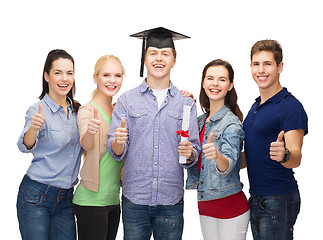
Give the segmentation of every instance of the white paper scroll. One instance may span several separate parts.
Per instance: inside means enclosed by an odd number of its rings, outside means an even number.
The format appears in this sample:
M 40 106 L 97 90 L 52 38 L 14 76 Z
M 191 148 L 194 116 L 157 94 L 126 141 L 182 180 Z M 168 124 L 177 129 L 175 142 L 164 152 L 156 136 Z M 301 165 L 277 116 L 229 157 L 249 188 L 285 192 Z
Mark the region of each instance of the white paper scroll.
M 182 128 L 183 131 L 187 131 L 189 130 L 189 126 L 190 116 L 191 107 L 187 105 L 184 105 L 183 109 L 183 113 Z M 187 162 L 187 158 L 184 156 L 179 156 L 179 163 L 184 164 Z M 185 137 L 181 136 L 181 142 L 189 140 L 188 139 L 188 137 Z

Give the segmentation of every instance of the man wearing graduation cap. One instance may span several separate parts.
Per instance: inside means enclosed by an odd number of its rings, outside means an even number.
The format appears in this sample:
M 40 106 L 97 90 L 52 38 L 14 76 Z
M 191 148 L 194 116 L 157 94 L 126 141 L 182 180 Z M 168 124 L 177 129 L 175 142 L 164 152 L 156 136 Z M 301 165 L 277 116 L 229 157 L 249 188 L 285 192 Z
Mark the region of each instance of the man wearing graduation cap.
M 114 159 L 120 161 L 124 158 L 122 207 L 124 231 L 124 239 L 139 240 L 148 240 L 153 232 L 154 239 L 163 239 L 174 240 L 181 239 L 183 228 L 183 197 L 184 193 L 183 184 L 184 168 L 188 168 L 196 164 L 201 149 L 199 141 L 196 105 L 192 98 L 182 96 L 180 92 L 170 81 L 170 72 L 176 62 L 176 54 L 173 40 L 189 38 L 186 36 L 161 27 L 131 35 L 131 36 L 143 39 L 143 51 L 140 75 L 143 76 L 143 63 L 147 69 L 147 78 L 137 87 L 123 94 L 118 100 L 113 112 L 107 145 L 107 149 Z M 183 105 L 191 106 L 189 125 L 188 141 L 180 142 L 181 137 L 176 132 L 182 132 Z M 179 155 L 185 156 L 187 160 L 186 164 L 179 164 Z

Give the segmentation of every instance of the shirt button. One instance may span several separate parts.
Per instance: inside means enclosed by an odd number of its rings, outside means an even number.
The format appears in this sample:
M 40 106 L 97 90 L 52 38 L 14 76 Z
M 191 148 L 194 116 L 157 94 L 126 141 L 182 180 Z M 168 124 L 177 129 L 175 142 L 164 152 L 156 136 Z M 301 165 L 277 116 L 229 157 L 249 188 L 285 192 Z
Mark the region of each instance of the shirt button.
M 155 149 L 159 148 L 157 147 L 159 146 L 155 146 Z
M 158 129 L 156 129 L 155 132 L 158 133 Z
M 72 158 L 73 158 L 73 155 L 69 156 Z
M 202 194 L 201 196 L 202 200 L 204 197 Z
M 209 123 L 209 126 L 212 126 L 212 123 Z
M 157 181 L 156 177 L 155 179 L 154 177 L 154 181 Z
M 257 110 L 256 111 L 255 109 L 254 114 L 257 114 Z

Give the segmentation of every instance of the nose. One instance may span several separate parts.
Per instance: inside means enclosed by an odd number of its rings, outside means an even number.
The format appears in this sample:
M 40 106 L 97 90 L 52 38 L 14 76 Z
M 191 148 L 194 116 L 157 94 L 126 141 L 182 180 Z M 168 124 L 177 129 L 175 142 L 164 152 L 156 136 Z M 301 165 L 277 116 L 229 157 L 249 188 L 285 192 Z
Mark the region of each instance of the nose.
M 258 72 L 263 73 L 264 71 L 264 65 L 263 64 L 259 64 Z

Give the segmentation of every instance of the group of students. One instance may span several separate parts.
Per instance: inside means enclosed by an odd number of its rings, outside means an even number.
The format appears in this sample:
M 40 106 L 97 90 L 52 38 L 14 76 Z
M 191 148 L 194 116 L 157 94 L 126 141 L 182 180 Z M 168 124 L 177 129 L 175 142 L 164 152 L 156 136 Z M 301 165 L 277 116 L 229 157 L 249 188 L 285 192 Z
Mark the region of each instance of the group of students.
M 155 239 L 177 240 L 182 238 L 183 224 L 184 169 L 187 169 L 186 189 L 197 189 L 198 207 L 203 238 L 224 240 L 245 239 L 250 220 L 253 238 L 257 240 L 293 239 L 293 227 L 300 209 L 300 195 L 292 168 L 300 166 L 303 137 L 308 133 L 307 116 L 301 103 L 280 84 L 279 76 L 283 69 L 281 44 L 274 40 L 262 40 L 254 44 L 251 50 L 251 74 L 259 89 L 260 93 L 245 119 L 237 103 L 237 96 L 234 86 L 234 72 L 232 66 L 226 61 L 219 59 L 210 62 L 203 68 L 199 101 L 204 114 L 198 117 L 195 101 L 190 93 L 178 90 L 170 79 L 170 73 L 176 62 L 176 53 L 173 40 L 187 37 L 162 27 L 131 35 L 143 39 L 141 77 L 145 64 L 148 75 L 139 86 L 122 94 L 114 107 L 112 98 L 120 90 L 125 72 L 119 59 L 111 55 L 102 56 L 96 63 L 93 78 L 97 87 L 90 102 L 82 106 L 75 100 L 74 60 L 65 50 L 53 50 L 48 54 L 43 71 L 43 89 L 39 101 L 27 109 L 25 126 L 18 140 L 19 151 L 33 154 L 33 160 L 19 187 L 17 202 L 17 211 L 20 231 L 22 239 L 42 240 L 47 239 L 76 240 L 78 234 L 78 240 L 108 240 L 116 238 L 122 209 L 123 230 L 125 240 L 149 240 L 152 234 Z M 250 186 L 250 195 L 249 203 L 242 189 L 239 174 L 240 169 L 247 167 Z M 182 130 L 183 108 L 187 104 L 190 108 L 188 132 Z M 84 161 L 80 174 L 81 179 L 74 193 L 83 152 Z M 179 163 L 179 156 L 185 156 L 187 163 Z M 120 189 L 122 185 L 122 202 L 120 208 Z M 180 141 L 184 133 L 188 140 Z M 75 215 L 77 220 L 77 235 L 75 223 Z

